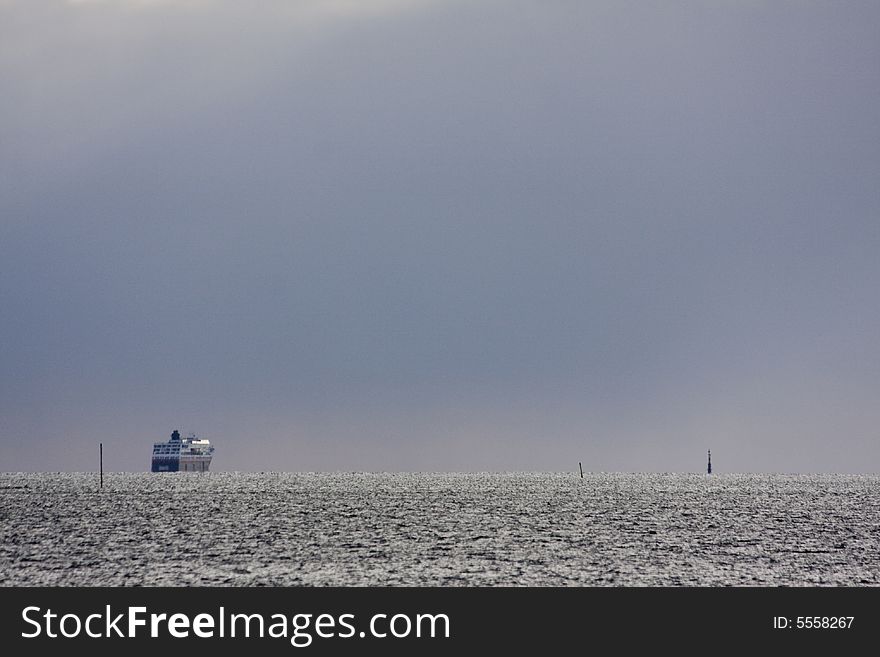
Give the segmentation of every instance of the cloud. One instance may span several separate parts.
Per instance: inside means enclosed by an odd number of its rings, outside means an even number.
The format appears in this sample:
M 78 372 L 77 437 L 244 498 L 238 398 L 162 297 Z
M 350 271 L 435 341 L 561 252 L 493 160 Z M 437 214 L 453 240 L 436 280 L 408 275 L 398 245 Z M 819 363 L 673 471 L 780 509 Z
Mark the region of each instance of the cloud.
M 552 469 L 582 452 L 595 468 L 673 468 L 695 450 L 702 468 L 703 440 L 741 469 L 781 468 L 796 451 L 800 470 L 832 462 L 820 436 L 839 427 L 848 445 L 834 467 L 860 468 L 876 419 L 863 401 L 876 391 L 878 197 L 877 86 L 863 83 L 877 52 L 877 10 L 731 3 L 703 13 L 684 6 L 577 3 L 423 2 L 225 2 L 156 4 L 6 2 L 0 29 L 0 277 L 0 461 L 40 468 L 40 455 L 15 450 L 17 435 L 44 435 L 55 469 L 72 466 L 98 426 L 133 427 L 125 441 L 148 444 L 178 424 L 221 440 L 257 432 L 266 450 L 227 451 L 229 468 L 430 468 Z
M 282 15 L 298 19 L 309 18 L 316 19 L 333 17 L 338 18 L 346 18 L 367 15 L 383 14 L 408 10 L 427 4 L 433 0 L 267 0 L 267 1 L 249 4 L 247 8 L 249 12 L 279 11 Z M 150 9 L 176 10 L 213 9 L 227 8 L 238 3 L 233 0 L 59 0 L 69 5 L 84 8 L 94 7 L 143 10 Z M 18 2 L 25 3 L 21 0 L 8 0 L 8 5 Z

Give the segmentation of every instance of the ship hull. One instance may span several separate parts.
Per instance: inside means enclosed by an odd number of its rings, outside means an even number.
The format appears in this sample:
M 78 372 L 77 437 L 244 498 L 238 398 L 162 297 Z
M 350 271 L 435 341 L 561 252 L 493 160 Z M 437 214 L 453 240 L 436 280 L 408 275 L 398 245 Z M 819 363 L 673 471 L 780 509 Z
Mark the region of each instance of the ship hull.
M 153 458 L 151 472 L 175 472 L 179 471 L 179 458 L 165 458 L 159 459 Z
M 207 472 L 211 462 L 211 457 L 180 457 L 179 471 L 186 472 Z
M 200 457 L 192 458 L 153 458 L 152 463 L 151 472 L 208 472 L 210 466 L 211 458 Z

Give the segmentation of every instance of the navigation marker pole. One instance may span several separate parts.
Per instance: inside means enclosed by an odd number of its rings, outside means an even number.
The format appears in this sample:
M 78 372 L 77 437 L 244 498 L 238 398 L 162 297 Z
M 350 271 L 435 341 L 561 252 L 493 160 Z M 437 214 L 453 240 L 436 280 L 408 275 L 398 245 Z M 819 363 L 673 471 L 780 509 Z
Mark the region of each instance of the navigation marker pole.
M 100 487 L 103 488 L 103 443 L 99 443 L 99 447 L 100 481 Z
M 707 474 L 712 474 L 711 454 L 711 450 L 708 450 L 708 457 Z
M 583 471 L 581 462 L 579 462 L 580 476 L 582 480 L 583 478 Z

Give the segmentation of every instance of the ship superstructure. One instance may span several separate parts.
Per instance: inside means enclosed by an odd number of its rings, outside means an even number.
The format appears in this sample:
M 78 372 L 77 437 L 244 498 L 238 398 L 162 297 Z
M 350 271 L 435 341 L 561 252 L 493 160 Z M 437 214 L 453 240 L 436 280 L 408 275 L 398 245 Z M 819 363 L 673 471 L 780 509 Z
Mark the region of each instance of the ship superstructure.
M 198 439 L 194 433 L 182 438 L 178 430 L 173 430 L 169 441 L 154 443 L 152 458 L 152 472 L 208 472 L 213 454 L 214 448 L 207 439 Z

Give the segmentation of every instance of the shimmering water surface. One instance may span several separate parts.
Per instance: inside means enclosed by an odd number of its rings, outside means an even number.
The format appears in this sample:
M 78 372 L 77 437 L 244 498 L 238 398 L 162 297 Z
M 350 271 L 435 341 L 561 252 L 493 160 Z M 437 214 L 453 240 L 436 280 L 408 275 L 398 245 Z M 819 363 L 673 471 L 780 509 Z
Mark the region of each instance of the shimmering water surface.
M 5 585 L 555 585 L 739 585 L 880 585 L 880 480 L 879 476 L 614 474 L 525 473 L 445 474 L 295 473 L 108 474 L 99 492 L 97 475 L 68 473 L 16 474 L 0 474 L 0 582 Z

